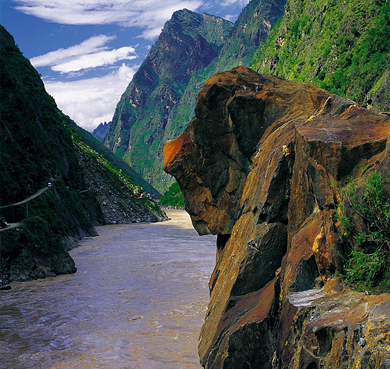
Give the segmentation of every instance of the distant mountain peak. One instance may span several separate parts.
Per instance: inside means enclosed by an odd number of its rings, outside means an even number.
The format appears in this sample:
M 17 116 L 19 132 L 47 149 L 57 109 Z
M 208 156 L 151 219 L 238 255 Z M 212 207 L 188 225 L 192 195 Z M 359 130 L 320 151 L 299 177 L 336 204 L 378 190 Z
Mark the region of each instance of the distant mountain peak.
M 112 122 L 110 121 L 111 122 L 106 123 L 108 122 L 101 123 L 95 128 L 91 134 L 97 139 L 101 142 L 103 142 L 108 132 L 110 126 Z

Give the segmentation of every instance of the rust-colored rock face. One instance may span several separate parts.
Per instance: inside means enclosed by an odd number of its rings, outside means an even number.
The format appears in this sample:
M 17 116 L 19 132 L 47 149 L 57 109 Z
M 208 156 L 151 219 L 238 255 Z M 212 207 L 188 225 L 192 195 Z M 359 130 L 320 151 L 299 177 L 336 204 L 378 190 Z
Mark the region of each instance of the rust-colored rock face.
M 344 183 L 348 176 L 360 176 L 375 169 L 387 172 L 390 168 L 390 118 L 356 107 L 352 102 L 310 85 L 287 81 L 276 77 L 260 75 L 245 67 L 239 67 L 227 72 L 219 73 L 207 81 L 199 94 L 195 117 L 181 136 L 164 147 L 164 170 L 176 177 L 185 197 L 186 207 L 198 232 L 218 234 L 217 264 L 210 280 L 210 305 L 200 337 L 199 350 L 202 365 L 206 368 L 294 368 L 300 369 L 329 368 L 383 368 L 390 368 L 390 295 L 366 296 L 343 287 L 334 277 L 340 265 L 339 227 L 334 215 L 341 200 L 338 183 Z

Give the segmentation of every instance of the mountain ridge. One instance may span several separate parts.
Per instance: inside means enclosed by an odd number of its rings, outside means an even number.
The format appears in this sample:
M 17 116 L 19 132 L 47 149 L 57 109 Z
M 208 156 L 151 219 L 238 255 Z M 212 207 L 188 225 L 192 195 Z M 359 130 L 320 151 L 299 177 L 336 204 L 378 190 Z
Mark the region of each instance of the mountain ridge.
M 144 190 L 131 179 L 140 177 L 123 162 L 122 169 L 117 169 L 108 159 L 119 162 L 118 158 L 87 132 L 78 127 L 72 120 L 58 109 L 54 100 L 45 90 L 42 80 L 27 58 L 23 56 L 11 35 L 1 25 L 0 30 L 0 129 L 2 133 L 0 139 L 0 243 L 0 286 L 12 280 L 25 280 L 76 272 L 76 267 L 67 250 L 77 245 L 78 240 L 85 236 L 97 236 L 94 226 L 110 223 L 164 220 L 166 216 L 151 199 L 146 197 L 140 201 L 139 197 Z M 7 223 L 15 223 L 10 228 Z
M 284 1 L 278 0 L 267 2 L 260 0 L 252 0 L 243 11 L 235 25 L 220 18 L 204 14 L 200 15 L 186 10 L 176 12 L 166 24 L 158 40 L 133 78 L 118 104 L 110 130 L 105 141 L 106 145 L 127 162 L 134 164 L 134 168 L 161 191 L 165 191 L 173 179 L 162 172 L 162 147 L 165 142 L 184 129 L 188 122 L 192 118 L 199 86 L 221 66 L 227 69 L 231 66 L 226 60 L 233 64 L 241 61 L 249 64 L 259 44 L 267 35 L 271 26 L 283 12 Z M 188 45 L 192 45 L 192 52 L 198 57 L 193 60 L 187 51 Z M 165 77 L 159 77 L 160 70 L 164 70 Z M 175 45 L 179 36 L 183 44 Z M 196 23 L 196 27 L 190 27 L 191 22 Z M 196 59 L 197 66 L 191 62 Z M 172 50 L 167 48 L 169 43 Z M 256 10 L 258 16 L 254 17 Z M 221 49 L 226 51 L 221 54 Z M 214 67 L 210 66 L 214 62 Z

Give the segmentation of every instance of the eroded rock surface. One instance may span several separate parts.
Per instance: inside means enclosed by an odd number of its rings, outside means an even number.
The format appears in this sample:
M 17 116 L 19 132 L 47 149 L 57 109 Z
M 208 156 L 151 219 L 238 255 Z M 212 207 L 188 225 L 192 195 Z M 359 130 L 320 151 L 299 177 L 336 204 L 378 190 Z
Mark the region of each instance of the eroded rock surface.
M 195 116 L 183 134 L 164 146 L 164 170 L 176 177 L 185 197 L 186 208 L 199 234 L 217 233 L 217 263 L 210 281 L 210 304 L 200 338 L 199 351 L 202 365 L 206 368 L 387 368 L 390 360 L 390 295 L 371 296 L 355 292 L 343 286 L 334 276 L 340 265 L 340 227 L 334 215 L 342 201 L 339 191 L 339 183 L 343 184 L 349 175 L 359 180 L 363 173 L 371 173 L 374 169 L 384 172 L 390 169 L 390 118 L 358 107 L 352 102 L 310 85 L 287 81 L 276 77 L 260 75 L 245 67 L 239 67 L 227 72 L 219 73 L 207 81 L 199 94 Z

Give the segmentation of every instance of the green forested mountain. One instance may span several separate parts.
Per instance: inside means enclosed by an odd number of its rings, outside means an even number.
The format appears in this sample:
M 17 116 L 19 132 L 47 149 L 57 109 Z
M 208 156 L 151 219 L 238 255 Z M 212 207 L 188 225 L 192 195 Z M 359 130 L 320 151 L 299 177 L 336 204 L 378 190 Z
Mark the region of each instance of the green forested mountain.
M 90 192 L 81 197 L 77 191 L 84 190 L 85 186 L 77 152 L 74 147 L 70 122 L 57 108 L 53 98 L 46 93 L 39 75 L 15 44 L 12 36 L 1 25 L 0 32 L 0 71 L 1 75 L 0 102 L 0 158 L 0 209 L 3 220 L 10 222 L 19 222 L 20 226 L 14 229 L 1 231 L 1 273 L 4 280 L 4 273 L 11 274 L 11 279 L 25 279 L 74 271 L 74 264 L 61 240 L 65 237 L 80 237 L 86 234 L 93 234 L 93 224 L 102 222 L 102 214 L 96 201 Z M 20 201 L 48 186 L 49 181 L 53 186 L 40 196 L 24 205 L 9 207 L 5 207 Z
M 88 133 L 78 128 L 73 121 L 58 109 L 52 97 L 47 94 L 39 75 L 15 44 L 14 38 L 0 25 L 0 222 L 0 285 L 8 279 L 22 280 L 72 272 L 76 266 L 66 250 L 86 235 L 97 235 L 92 226 L 122 219 L 114 219 L 109 212 L 119 213 L 118 205 L 123 207 L 122 218 L 126 221 L 131 220 L 134 212 L 134 219 L 157 219 L 162 215 L 155 203 L 147 199 L 141 202 L 134 199 L 126 200 L 133 194 L 140 194 L 143 190 L 135 181 L 140 178 L 124 162 L 120 169 L 115 167 L 118 157 L 110 161 L 114 155 Z M 111 197 L 115 197 L 115 204 L 111 204 Z M 7 228 L 5 222 L 15 224 Z M 37 194 L 34 198 L 26 201 L 30 196 Z
M 320 87 L 342 96 L 346 96 L 361 105 L 371 105 L 375 108 L 390 111 L 390 2 L 385 0 L 352 0 L 346 1 L 320 0 L 310 1 L 288 0 L 285 9 L 285 14 L 272 31 L 265 44 L 258 51 L 251 66 L 258 72 L 273 74 L 288 79 L 315 84 Z
M 156 177 L 155 161 L 162 162 L 162 139 L 170 112 L 180 99 L 193 73 L 209 64 L 211 60 L 215 58 L 232 27 L 231 23 L 220 18 L 204 14 L 200 15 L 185 9 L 174 13 L 171 20 L 166 23 L 162 32 L 156 43 L 152 48 L 119 101 L 108 133 L 105 140 L 105 145 L 127 162 L 159 190 L 164 188 L 161 184 L 161 177 Z M 163 173 L 161 168 L 158 172 Z
M 205 14 L 199 14 L 184 10 L 176 12 L 166 24 L 158 40 L 137 72 L 118 104 L 105 144 L 140 173 L 160 191 L 165 191 L 173 180 L 162 171 L 162 146 L 168 140 L 174 137 L 184 129 L 193 115 L 198 91 L 203 82 L 220 69 L 227 69 L 239 63 L 249 64 L 259 44 L 265 39 L 273 25 L 283 13 L 284 0 L 275 0 L 268 2 L 261 0 L 252 0 L 243 11 L 235 25 L 223 19 Z
M 180 189 L 179 184 L 175 181 L 169 188 L 165 193 L 163 197 L 160 199 L 159 204 L 165 206 L 172 206 L 183 207 L 185 206 L 184 199 L 183 195 Z

